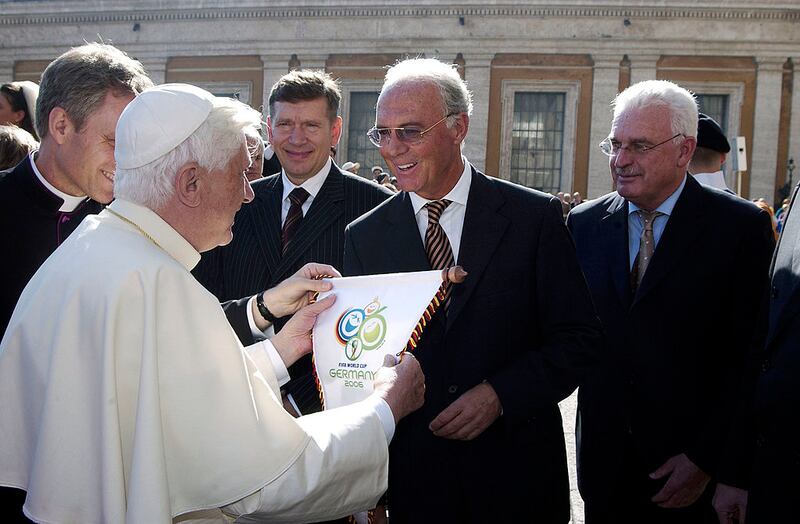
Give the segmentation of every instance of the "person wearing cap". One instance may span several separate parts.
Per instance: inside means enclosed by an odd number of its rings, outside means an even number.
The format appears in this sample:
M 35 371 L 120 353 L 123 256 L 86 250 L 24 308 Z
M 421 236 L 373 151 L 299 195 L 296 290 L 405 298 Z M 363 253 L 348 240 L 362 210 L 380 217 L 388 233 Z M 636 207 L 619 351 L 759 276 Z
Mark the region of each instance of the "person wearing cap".
M 347 171 L 356 175 L 357 175 L 360 168 L 360 164 L 361 163 L 348 161 L 348 162 L 343 163 L 342 170 Z
M 15 125 L 30 133 L 37 141 L 39 137 L 35 129 L 35 114 L 36 102 L 39 90 L 39 86 L 33 82 L 29 81 L 13 82 L 0 86 L 0 125 Z
M 255 196 L 252 204 L 243 208 L 237 216 L 234 239 L 230 244 L 205 254 L 194 272 L 199 281 L 222 301 L 228 318 L 244 345 L 263 338 L 272 330 L 280 330 L 285 320 L 275 316 L 267 300 L 260 308 L 257 298 L 262 292 L 289 277 L 307 262 L 325 263 L 337 268 L 342 267 L 345 226 L 389 197 L 392 193 L 367 180 L 340 169 L 330 155 L 331 148 L 337 144 L 342 131 L 342 119 L 338 115 L 341 93 L 335 81 L 325 72 L 298 70 L 284 75 L 273 86 L 268 100 L 269 114 L 267 125 L 269 140 L 282 166 L 282 171 L 252 184 Z M 292 380 L 283 387 L 294 411 L 305 414 L 321 410 L 321 403 L 312 371 L 311 358 L 307 355 L 290 368 Z
M 730 150 L 730 146 L 726 137 L 720 126 L 714 119 L 700 112 L 698 116 L 697 146 L 687 169 L 699 183 L 705 186 L 712 187 L 734 194 L 726 185 L 722 167 Z
M 295 420 L 282 408 L 278 383 L 286 378 L 286 365 L 311 349 L 310 330 L 318 314 L 333 304 L 334 296 L 306 306 L 309 291 L 329 290 L 332 284 L 309 278 L 334 268 L 312 264 L 268 294 L 276 315 L 297 312 L 276 337 L 244 348 L 233 333 L 217 300 L 189 273 L 205 250 L 230 242 L 235 212 L 254 197 L 245 173 L 250 163 L 244 130 L 258 125 L 259 113 L 234 99 L 220 98 L 187 84 L 167 84 L 144 91 L 123 111 L 116 129 L 116 198 L 102 213 L 87 218 L 38 271 L 22 294 L 0 347 L 0 484 L 26 489 L 25 513 L 39 522 L 222 523 L 247 514 L 241 521 L 299 522 L 339 516 L 371 506 L 386 487 L 388 447 L 396 422 L 422 404 L 425 380 L 414 357 L 376 371 L 375 393 L 363 402 Z
M 378 177 L 383 171 L 382 167 L 376 165 L 371 168 L 371 175 L 373 180 L 377 180 Z
M 103 44 L 88 44 L 68 51 L 49 64 L 43 74 L 37 101 L 36 124 L 41 140 L 40 148 L 11 170 L 0 172 L 0 228 L 4 233 L 4 241 L 15 248 L 4 255 L 5 268 L 0 277 L 0 287 L 3 291 L 0 301 L 0 334 L 4 331 L 20 293 L 36 270 L 60 243 L 64 241 L 87 215 L 97 212 L 113 198 L 114 162 L 113 151 L 115 126 L 120 113 L 136 94 L 152 84 L 140 63 L 112 46 Z

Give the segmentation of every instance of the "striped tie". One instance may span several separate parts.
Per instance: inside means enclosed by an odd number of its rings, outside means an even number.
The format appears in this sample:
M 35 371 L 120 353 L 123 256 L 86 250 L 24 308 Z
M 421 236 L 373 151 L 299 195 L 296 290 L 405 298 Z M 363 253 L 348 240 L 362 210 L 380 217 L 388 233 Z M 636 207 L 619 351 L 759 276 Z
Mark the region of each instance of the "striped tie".
M 427 255 L 431 269 L 443 269 L 455 265 L 455 261 L 449 240 L 439 221 L 444 209 L 452 202 L 448 200 L 438 200 L 429 202 L 425 205 L 428 213 L 428 223 L 425 238 L 425 246 Z M 451 285 L 449 282 L 445 284 L 445 293 L 447 297 L 445 307 L 449 302 L 449 294 Z
M 309 196 L 309 193 L 301 187 L 292 190 L 289 195 L 290 207 L 282 229 L 282 237 L 281 235 L 283 253 L 285 253 L 289 243 L 297 230 L 303 217 L 302 206 Z

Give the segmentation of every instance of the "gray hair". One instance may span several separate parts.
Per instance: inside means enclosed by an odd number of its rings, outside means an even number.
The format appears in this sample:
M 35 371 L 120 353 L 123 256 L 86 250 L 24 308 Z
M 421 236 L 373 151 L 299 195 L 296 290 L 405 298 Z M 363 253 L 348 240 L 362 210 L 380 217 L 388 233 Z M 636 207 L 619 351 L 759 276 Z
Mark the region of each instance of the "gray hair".
M 473 108 L 472 101 L 472 96 L 465 81 L 459 76 L 456 64 L 448 64 L 437 59 L 419 58 L 413 58 L 400 61 L 388 69 L 381 94 L 396 84 L 410 82 L 432 82 L 437 86 L 441 94 L 442 108 L 445 115 L 465 113 L 470 116 Z M 454 121 L 454 117 L 447 120 L 448 128 Z
M 253 128 L 257 129 L 261 125 L 259 112 L 240 102 L 229 98 L 215 97 L 214 106 L 206 120 L 190 136 L 171 151 L 144 166 L 128 169 L 117 168 L 115 178 L 114 189 L 115 197 L 122 198 L 152 209 L 161 209 L 168 201 L 174 193 L 174 179 L 181 167 L 190 162 L 196 162 L 202 167 L 210 171 L 224 168 L 246 145 L 246 134 Z
M 52 110 L 57 107 L 64 109 L 67 115 L 78 131 L 82 129 L 88 117 L 101 105 L 109 91 L 118 96 L 131 94 L 135 95 L 153 85 L 140 62 L 131 58 L 120 50 L 108 44 L 90 43 L 67 51 L 48 65 L 42 75 L 36 107 L 36 129 L 42 140 L 49 134 L 49 117 Z
M 646 107 L 662 107 L 669 110 L 671 117 L 671 127 L 672 133 L 696 138 L 698 125 L 698 109 L 694 94 L 672 82 L 664 80 L 648 80 L 632 85 L 619 94 L 612 103 L 614 111 L 613 117 L 615 121 L 619 115 L 630 109 L 638 109 Z

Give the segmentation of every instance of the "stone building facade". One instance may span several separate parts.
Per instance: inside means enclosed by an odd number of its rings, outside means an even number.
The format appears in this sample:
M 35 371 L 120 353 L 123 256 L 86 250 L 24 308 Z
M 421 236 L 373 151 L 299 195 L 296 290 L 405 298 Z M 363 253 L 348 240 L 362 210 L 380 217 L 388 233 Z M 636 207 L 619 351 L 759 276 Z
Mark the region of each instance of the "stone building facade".
M 274 81 L 291 68 L 325 68 L 342 82 L 344 94 L 342 113 L 345 124 L 338 161 L 354 160 L 370 166 L 381 160 L 363 133 L 374 123 L 374 103 L 386 66 L 405 56 L 435 57 L 458 64 L 474 95 L 475 106 L 464 154 L 487 173 L 551 192 L 578 191 L 593 198 L 612 190 L 606 158 L 596 146 L 610 131 L 610 102 L 618 91 L 637 81 L 656 78 L 673 80 L 697 93 L 702 108 L 720 121 L 730 137 L 744 137 L 747 164 L 735 173 L 733 161 L 727 163 L 728 183 L 746 197 L 776 200 L 788 182 L 790 161 L 800 161 L 800 43 L 800 5 L 797 1 L 665 0 L 636 1 L 588 0 L 567 1 L 529 0 L 446 2 L 431 0 L 400 5 L 392 1 L 228 0 L 123 1 L 119 0 L 0 0 L 0 82 L 23 79 L 37 80 L 47 63 L 67 48 L 103 38 L 141 60 L 156 83 L 178 81 L 196 83 L 216 93 L 234 95 L 260 109 Z

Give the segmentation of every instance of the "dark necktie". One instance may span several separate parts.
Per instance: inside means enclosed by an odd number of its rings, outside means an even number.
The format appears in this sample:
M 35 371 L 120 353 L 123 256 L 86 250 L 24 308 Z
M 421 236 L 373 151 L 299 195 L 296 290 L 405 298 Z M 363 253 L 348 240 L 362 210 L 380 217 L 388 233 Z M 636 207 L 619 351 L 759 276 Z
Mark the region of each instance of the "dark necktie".
M 655 241 L 653 231 L 653 227 L 655 218 L 664 214 L 657 211 L 650 212 L 642 210 L 636 210 L 643 223 L 643 228 L 640 240 L 638 253 L 634 263 L 632 274 L 632 281 L 634 293 L 639 288 L 645 273 L 655 251 Z
M 301 221 L 303 217 L 302 206 L 309 196 L 309 193 L 301 187 L 297 187 L 289 193 L 290 206 L 287 216 L 283 225 L 281 238 L 282 242 L 282 250 L 285 254 L 288 245 L 299 227 Z
M 425 246 L 427 255 L 431 269 L 443 269 L 453 266 L 455 262 L 451 246 L 448 238 L 439 221 L 444 210 L 451 202 L 448 200 L 437 200 L 429 202 L 425 205 L 428 213 L 428 221 L 425 238 Z M 449 297 L 449 293 L 451 285 L 449 282 L 445 284 L 445 294 Z

